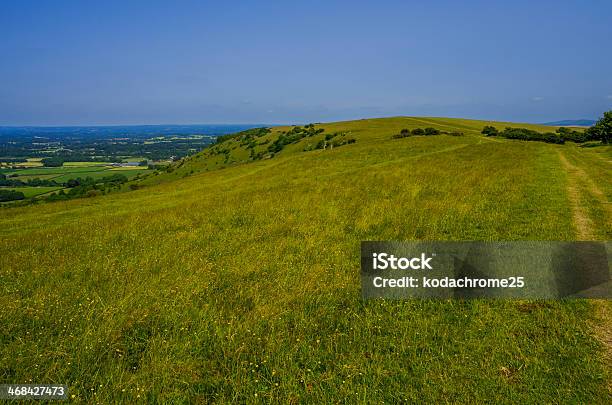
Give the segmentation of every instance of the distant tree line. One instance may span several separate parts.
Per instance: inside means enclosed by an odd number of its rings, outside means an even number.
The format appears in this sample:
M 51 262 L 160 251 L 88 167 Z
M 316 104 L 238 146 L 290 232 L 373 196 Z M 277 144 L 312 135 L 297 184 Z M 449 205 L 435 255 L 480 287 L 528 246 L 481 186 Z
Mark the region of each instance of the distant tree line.
M 60 186 L 66 183 L 59 183 L 53 180 L 35 178 L 24 181 L 12 178 L 9 178 L 5 175 L 0 173 L 0 186 L 17 187 L 28 187 L 51 186 Z
M 101 162 L 119 163 L 123 161 L 123 159 L 118 157 L 93 157 L 82 155 L 71 155 L 67 156 L 61 156 L 45 157 L 40 160 L 41 164 L 45 167 L 62 167 L 65 162 Z M 24 163 L 28 161 L 26 158 L 0 158 L 0 162 L 9 164 Z M 18 167 L 13 166 L 13 170 Z
M 61 167 L 64 163 L 69 162 L 102 162 L 119 163 L 123 161 L 123 159 L 119 157 L 94 157 L 83 155 L 72 154 L 66 155 L 60 151 L 57 155 L 58 156 L 48 157 L 41 159 L 41 163 L 46 167 Z
M 588 135 L 586 132 L 582 132 L 574 130 L 565 127 L 561 127 L 556 130 L 557 135 L 565 141 L 570 141 L 576 143 L 583 143 L 590 140 Z
M 487 136 L 498 136 L 510 139 L 515 139 L 531 141 L 539 141 L 549 143 L 562 144 L 568 141 L 576 143 L 582 143 L 592 141 L 600 141 L 604 144 L 608 144 L 612 136 L 612 110 L 604 113 L 603 117 L 597 121 L 594 125 L 588 128 L 583 132 L 563 127 L 558 128 L 555 133 L 551 132 L 542 133 L 532 130 L 524 128 L 515 128 L 507 127 L 500 132 L 495 126 L 485 126 L 481 133 Z
M 254 128 L 242 131 L 237 133 L 218 136 L 216 139 L 215 144 L 220 144 L 229 140 L 234 139 L 240 140 L 242 141 L 247 140 L 249 141 L 263 136 L 271 132 L 271 129 L 266 127 L 259 128 Z
M 5 202 L 19 200 L 23 200 L 25 197 L 23 193 L 18 191 L 12 190 L 10 190 L 0 189 L 0 202 Z
M 60 167 L 64 165 L 65 159 L 64 158 L 56 157 L 50 157 L 48 158 L 43 158 L 41 161 L 44 167 Z
M 44 167 L 61 167 L 64 163 L 69 162 L 100 162 L 121 163 L 124 159 L 117 157 L 110 157 L 102 158 L 100 157 L 94 158 L 82 155 L 73 155 L 71 156 L 59 156 L 49 157 L 41 159 L 41 163 L 42 163 Z M 141 161 L 141 165 L 147 165 L 147 160 Z
M 94 180 L 93 178 L 89 177 L 82 179 L 83 178 L 70 179 L 65 182 L 60 182 L 50 179 L 44 179 L 36 178 L 23 181 L 18 179 L 10 178 L 3 174 L 0 174 L 0 186 L 13 187 L 42 187 L 40 186 L 49 187 L 59 186 L 68 187 L 76 187 L 82 184 L 103 183 L 123 183 L 128 181 L 126 176 L 122 174 L 115 174 Z
M 89 197 L 106 193 L 114 189 L 119 189 L 121 185 L 127 182 L 128 178 L 122 174 L 115 174 L 96 179 L 90 177 L 71 179 L 64 183 L 58 183 L 52 180 L 31 179 L 26 182 L 15 180 L 7 179 L 4 174 L 0 174 L 0 186 L 18 187 L 59 186 L 65 187 L 69 189 L 68 191 L 62 190 L 51 194 L 44 200 L 49 201 L 65 200 L 82 197 Z M 0 202 L 22 200 L 25 198 L 23 193 L 16 190 L 12 190 L 0 189 Z
M 528 141 L 537 141 L 549 143 L 560 144 L 565 143 L 565 139 L 557 134 L 551 132 L 543 133 L 532 130 L 531 129 L 506 127 L 504 130 L 500 131 L 496 128 L 492 126 L 485 126 L 481 132 L 483 134 L 488 137 L 497 136 L 509 139 L 514 139 Z
M 56 193 L 54 192 L 44 199 L 47 201 L 54 201 L 85 197 L 92 197 L 98 195 L 105 194 L 114 189 L 119 189 L 121 185 L 127 182 L 128 178 L 122 174 L 114 174 L 114 175 L 102 177 L 103 178 L 95 179 L 90 177 L 71 179 L 65 185 L 69 188 L 68 193 L 63 189 Z
M 416 128 L 411 130 L 404 128 L 399 133 L 392 136 L 393 139 L 399 139 L 414 136 L 430 136 L 444 134 L 454 136 L 463 136 L 463 133 L 457 131 L 451 132 L 441 131 L 435 128 L 431 127 L 425 128 Z

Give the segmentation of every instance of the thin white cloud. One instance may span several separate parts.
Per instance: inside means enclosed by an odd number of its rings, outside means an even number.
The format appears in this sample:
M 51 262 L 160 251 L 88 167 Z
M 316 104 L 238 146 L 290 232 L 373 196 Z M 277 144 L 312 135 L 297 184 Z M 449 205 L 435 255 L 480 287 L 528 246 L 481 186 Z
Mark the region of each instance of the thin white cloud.
M 539 102 L 544 100 L 544 97 L 539 96 L 535 96 L 531 98 L 531 101 L 535 102 Z

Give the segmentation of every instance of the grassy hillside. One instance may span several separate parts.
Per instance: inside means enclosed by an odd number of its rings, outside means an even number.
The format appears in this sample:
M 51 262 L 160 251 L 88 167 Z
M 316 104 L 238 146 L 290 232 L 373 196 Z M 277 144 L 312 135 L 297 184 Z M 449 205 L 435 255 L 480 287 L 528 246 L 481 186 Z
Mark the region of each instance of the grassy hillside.
M 610 373 L 601 339 L 610 329 L 609 304 L 583 301 L 361 301 L 359 286 L 359 242 L 363 240 L 543 240 L 610 239 L 611 147 L 580 148 L 573 144 L 556 145 L 481 137 L 482 121 L 433 118 L 388 118 L 315 125 L 325 132 L 288 145 L 272 158 L 248 162 L 250 152 L 235 139 L 214 147 L 230 150 L 221 154 L 207 150 L 176 166 L 172 172 L 147 177 L 138 191 L 27 207 L 0 210 L 0 360 L 0 380 L 7 382 L 52 382 L 68 384 L 75 399 L 85 402 L 299 402 L 437 402 L 608 403 Z M 357 142 L 332 149 L 303 151 L 333 131 L 346 133 Z M 390 139 L 403 128 L 431 127 L 465 134 Z M 291 128 L 276 128 L 257 140 L 261 149 Z
M 465 135 L 479 135 L 485 125 L 491 125 L 501 130 L 509 126 L 526 128 L 542 132 L 553 131 L 557 128 L 534 124 L 524 124 L 448 118 L 408 117 L 398 117 L 394 118 L 368 119 L 315 125 L 318 128 L 323 128 L 324 132 L 314 136 L 303 139 L 299 142 L 289 145 L 275 156 L 304 153 L 304 149 L 312 148 L 329 134 L 337 133 L 356 140 L 361 144 L 372 145 L 388 141 L 391 136 L 404 128 L 409 129 L 432 127 L 445 132 L 459 131 Z M 156 184 L 160 182 L 181 178 L 204 171 L 214 170 L 252 161 L 250 150 L 243 137 L 236 139 L 231 139 L 221 144 L 209 148 L 202 153 L 185 159 L 175 166 L 176 170 L 158 177 L 151 177 L 142 184 Z M 256 145 L 253 149 L 254 154 L 266 153 L 269 146 L 283 133 L 290 131 L 292 127 L 281 126 L 271 128 L 269 134 L 255 138 Z

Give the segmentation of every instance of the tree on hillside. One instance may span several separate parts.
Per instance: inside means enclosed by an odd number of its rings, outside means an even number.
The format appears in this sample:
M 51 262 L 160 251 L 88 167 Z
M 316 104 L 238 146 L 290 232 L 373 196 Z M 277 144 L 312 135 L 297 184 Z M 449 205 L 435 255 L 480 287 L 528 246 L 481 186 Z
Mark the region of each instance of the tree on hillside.
M 66 183 L 66 187 L 72 188 L 76 187 L 80 185 L 80 182 L 78 180 L 74 179 L 69 179 Z
M 581 132 L 564 127 L 561 127 L 556 130 L 556 134 L 566 140 L 578 143 L 586 142 L 587 138 L 587 134 L 585 132 Z
M 484 135 L 489 136 L 496 136 L 500 133 L 499 132 L 494 126 L 485 126 L 482 131 L 481 133 Z
M 600 140 L 602 143 L 607 144 L 609 143 L 612 137 L 612 111 L 608 111 L 604 113 L 602 118 L 600 119 L 592 126 L 585 131 L 587 135 L 589 140 Z
M 1 189 L 0 192 L 0 202 L 4 202 L 18 200 L 23 200 L 25 197 L 23 193 L 15 190 L 7 190 Z

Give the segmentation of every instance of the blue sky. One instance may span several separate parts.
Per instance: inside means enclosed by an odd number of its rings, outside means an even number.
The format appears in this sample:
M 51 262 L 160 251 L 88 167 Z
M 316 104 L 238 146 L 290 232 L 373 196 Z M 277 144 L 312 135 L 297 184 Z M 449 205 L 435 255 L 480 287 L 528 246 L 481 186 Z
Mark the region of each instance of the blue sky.
M 297 123 L 398 115 L 450 116 L 534 122 L 597 117 L 612 107 L 611 1 L 602 1 L 294 1 L 100 1 L 0 1 L 0 125 L 44 125 L 194 123 Z

